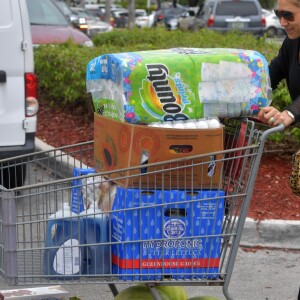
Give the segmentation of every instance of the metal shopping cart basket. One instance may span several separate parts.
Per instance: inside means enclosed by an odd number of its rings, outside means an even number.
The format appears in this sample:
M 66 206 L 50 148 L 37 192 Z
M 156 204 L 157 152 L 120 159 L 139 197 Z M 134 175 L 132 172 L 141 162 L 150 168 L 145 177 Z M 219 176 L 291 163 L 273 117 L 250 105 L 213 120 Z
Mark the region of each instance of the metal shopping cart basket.
M 249 119 L 225 120 L 225 148 L 221 151 L 102 173 L 96 173 L 94 169 L 93 141 L 30 154 L 0 161 L 1 176 L 9 179 L 6 187 L 0 186 L 0 273 L 8 284 L 21 286 L 36 285 L 104 283 L 109 285 L 114 295 L 118 293 L 115 284 L 144 282 L 149 286 L 158 285 L 200 285 L 223 286 L 223 292 L 227 299 L 231 299 L 228 288 L 233 268 L 265 141 L 271 133 L 281 131 L 285 127 L 268 128 Z M 193 177 L 211 170 L 218 167 L 221 171 L 216 181 L 195 184 Z M 9 187 L 10 181 L 15 183 L 16 170 L 21 168 L 26 178 L 24 185 L 19 187 Z M 153 291 L 154 299 L 159 298 Z

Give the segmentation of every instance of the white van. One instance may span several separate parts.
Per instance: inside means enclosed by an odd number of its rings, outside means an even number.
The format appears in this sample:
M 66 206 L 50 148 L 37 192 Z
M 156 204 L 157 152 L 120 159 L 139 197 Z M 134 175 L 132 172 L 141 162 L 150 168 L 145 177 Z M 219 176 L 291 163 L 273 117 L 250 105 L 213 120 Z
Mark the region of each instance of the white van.
M 38 110 L 37 93 L 37 79 L 34 73 L 34 61 L 32 41 L 30 25 L 26 3 L 24 0 L 0 0 L 0 38 L 1 42 L 0 59 L 0 160 L 10 157 L 29 153 L 34 151 L 35 146 L 34 142 L 37 124 L 37 119 L 36 115 Z M 0 184 L 10 188 L 21 185 L 25 179 L 25 168 L 7 169 L 1 162 L 0 167 Z

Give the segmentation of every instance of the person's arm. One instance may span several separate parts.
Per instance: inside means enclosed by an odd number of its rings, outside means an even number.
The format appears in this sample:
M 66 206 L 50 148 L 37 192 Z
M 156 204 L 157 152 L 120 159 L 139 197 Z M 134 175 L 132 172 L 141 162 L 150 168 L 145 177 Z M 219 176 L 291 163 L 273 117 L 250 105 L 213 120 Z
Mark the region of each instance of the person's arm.
M 281 80 L 283 80 L 285 77 L 285 71 L 283 61 L 282 55 L 283 56 L 282 51 L 282 47 L 279 51 L 278 55 L 272 60 L 269 66 L 270 77 L 271 81 L 271 86 L 273 90 L 276 89 Z
M 300 94 L 291 104 L 286 107 L 286 110 L 290 112 L 294 117 L 294 119 L 293 123 L 297 123 L 300 122 Z
M 278 124 L 283 123 L 286 127 L 294 123 L 299 121 L 300 103 L 300 96 L 291 104 L 282 112 L 271 106 L 262 108 L 258 115 L 258 119 L 263 122 L 269 124 L 273 126 L 277 126 Z M 272 60 L 269 66 L 270 75 L 272 90 L 276 89 L 280 81 L 287 78 L 288 70 L 288 63 L 289 57 L 288 53 L 290 46 L 290 41 L 286 39 L 283 44 L 279 51 L 277 56 Z

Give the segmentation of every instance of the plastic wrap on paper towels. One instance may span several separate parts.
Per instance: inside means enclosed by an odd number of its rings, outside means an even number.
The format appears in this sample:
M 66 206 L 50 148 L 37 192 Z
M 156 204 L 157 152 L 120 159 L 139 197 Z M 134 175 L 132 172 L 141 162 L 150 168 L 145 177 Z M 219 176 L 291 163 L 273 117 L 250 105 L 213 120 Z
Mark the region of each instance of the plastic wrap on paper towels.
M 268 64 L 265 58 L 260 53 L 250 50 L 211 48 L 204 49 L 186 48 L 175 48 L 162 50 L 107 54 L 97 57 L 90 61 L 87 67 L 87 91 L 92 94 L 94 106 L 96 112 L 111 118 L 132 123 L 183 120 L 214 116 L 219 117 L 231 117 L 255 115 L 261 107 L 271 105 L 271 92 Z

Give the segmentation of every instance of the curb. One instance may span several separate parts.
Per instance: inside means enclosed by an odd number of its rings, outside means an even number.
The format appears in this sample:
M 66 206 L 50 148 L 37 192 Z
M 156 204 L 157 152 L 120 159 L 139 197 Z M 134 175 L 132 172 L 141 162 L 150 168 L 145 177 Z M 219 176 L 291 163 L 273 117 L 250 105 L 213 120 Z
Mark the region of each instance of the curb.
M 41 140 L 36 137 L 35 138 L 35 148 L 36 152 L 43 151 L 48 151 L 56 149 L 54 147 L 47 144 Z
M 250 218 L 246 218 L 246 219 L 240 244 L 242 246 L 257 246 L 275 248 L 285 249 L 300 250 L 300 236 L 299 231 L 300 225 L 300 221 L 288 220 L 254 220 Z
M 240 243 L 240 246 L 255 247 L 255 246 L 264 247 L 276 248 L 281 249 L 285 249 L 300 250 L 300 236 L 299 232 L 300 226 L 300 221 L 288 220 L 255 220 L 250 218 L 246 218 Z M 37 138 L 35 139 L 36 151 L 47 151 L 56 149 Z

